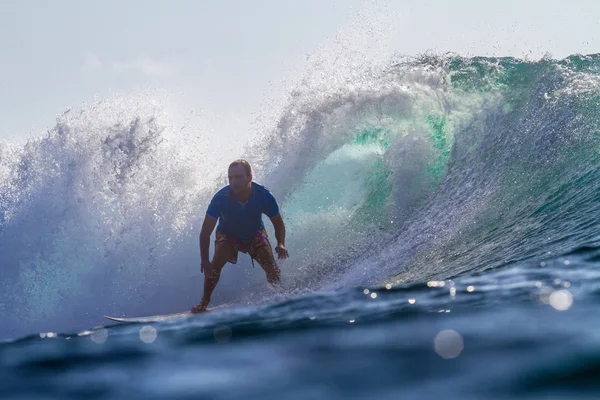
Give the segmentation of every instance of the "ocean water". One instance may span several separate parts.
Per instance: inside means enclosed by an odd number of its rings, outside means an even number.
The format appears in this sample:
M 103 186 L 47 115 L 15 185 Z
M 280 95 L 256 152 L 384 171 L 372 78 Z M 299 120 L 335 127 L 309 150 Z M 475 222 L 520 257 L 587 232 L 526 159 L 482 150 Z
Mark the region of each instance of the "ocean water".
M 362 398 L 563 399 L 600 397 L 600 325 L 596 309 L 600 304 L 600 195 L 600 55 L 574 55 L 565 59 L 466 58 L 448 55 L 401 60 L 325 87 L 309 86 L 292 92 L 275 121 L 247 140 L 193 133 L 173 123 L 167 110 L 154 98 L 110 98 L 61 114 L 54 128 L 21 146 L 0 141 L 0 380 L 1 398 L 232 398 Z M 199 272 L 198 234 L 209 198 L 226 182 L 226 165 L 236 157 L 246 157 L 255 168 L 255 178 L 277 196 L 288 231 L 287 244 L 292 258 L 281 262 L 283 284 L 271 288 L 259 266 L 253 269 L 247 256 L 226 267 L 212 303 L 231 307 L 187 318 L 149 324 L 118 324 L 102 316 L 142 316 L 187 310 L 200 299 L 202 277 Z M 237 154 L 226 147 L 230 141 L 244 142 Z

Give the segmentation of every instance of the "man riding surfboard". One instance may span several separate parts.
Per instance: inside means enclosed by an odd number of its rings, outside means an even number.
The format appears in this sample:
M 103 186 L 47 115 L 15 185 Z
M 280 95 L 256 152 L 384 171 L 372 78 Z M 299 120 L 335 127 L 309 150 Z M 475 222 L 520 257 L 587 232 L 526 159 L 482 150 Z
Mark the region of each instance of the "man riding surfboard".
M 272 284 L 280 282 L 280 270 L 275 261 L 272 249 L 262 219 L 263 212 L 269 217 L 274 227 L 277 244 L 275 248 L 279 259 L 286 259 L 289 255 L 285 245 L 285 226 L 276 200 L 268 189 L 253 181 L 251 165 L 246 160 L 236 160 L 229 165 L 228 172 L 229 184 L 217 192 L 213 197 L 207 210 L 200 234 L 201 271 L 204 275 L 204 291 L 200 303 L 192 308 L 193 313 L 206 311 L 212 294 L 219 280 L 222 268 L 228 262 L 233 264 L 237 263 L 238 252 L 248 253 L 253 261 L 257 261 L 266 273 L 267 281 Z M 212 261 L 209 260 L 209 252 L 210 236 L 219 220 L 216 233 L 215 249 Z

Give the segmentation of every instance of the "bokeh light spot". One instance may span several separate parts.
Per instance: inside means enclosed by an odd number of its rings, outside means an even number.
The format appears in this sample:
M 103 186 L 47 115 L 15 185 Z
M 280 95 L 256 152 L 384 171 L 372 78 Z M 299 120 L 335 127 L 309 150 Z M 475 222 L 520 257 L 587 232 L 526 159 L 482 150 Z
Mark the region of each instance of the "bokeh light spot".
M 450 359 L 458 357 L 464 349 L 464 344 L 462 336 L 457 332 L 453 330 L 443 330 L 437 334 L 434 340 L 434 348 L 437 354 L 446 359 Z
M 100 329 L 95 329 L 91 332 L 90 337 L 92 341 L 98 344 L 103 344 L 101 343 L 107 342 L 106 341 L 108 337 L 108 330 L 107 330 L 103 328 L 98 328 Z
M 573 302 L 573 296 L 568 290 L 564 289 L 562 290 L 554 291 L 549 297 L 549 304 L 557 310 L 562 311 L 568 310 L 571 306 Z
M 139 334 L 141 340 L 145 343 L 150 343 L 154 342 L 157 337 L 157 332 L 155 328 L 153 327 L 148 325 L 141 328 Z

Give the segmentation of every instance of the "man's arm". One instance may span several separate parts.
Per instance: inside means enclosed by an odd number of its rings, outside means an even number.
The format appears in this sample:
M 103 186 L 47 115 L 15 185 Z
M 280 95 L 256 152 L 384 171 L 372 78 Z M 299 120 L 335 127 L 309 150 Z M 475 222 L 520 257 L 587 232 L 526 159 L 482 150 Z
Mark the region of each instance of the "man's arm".
M 277 241 L 277 245 L 275 249 L 279 259 L 285 259 L 289 257 L 289 253 L 285 247 L 285 226 L 282 218 L 280 214 L 278 214 L 274 217 L 270 218 L 273 224 L 275 230 L 275 234 Z
M 273 224 L 277 241 L 277 245 L 275 249 L 280 259 L 286 259 L 289 255 L 287 250 L 285 247 L 285 236 L 286 234 L 284 222 L 279 211 L 279 207 L 275 198 L 269 190 L 265 190 L 265 199 L 262 212 L 268 216 Z
M 277 214 L 274 218 L 270 218 L 273 224 L 275 232 L 276 239 L 277 241 L 277 245 L 281 245 L 285 247 L 285 227 L 281 214 Z
M 217 219 L 212 217 L 207 214 L 205 217 L 201 230 L 199 239 L 200 245 L 200 253 L 202 262 L 209 262 L 209 253 L 210 237 L 216 225 Z

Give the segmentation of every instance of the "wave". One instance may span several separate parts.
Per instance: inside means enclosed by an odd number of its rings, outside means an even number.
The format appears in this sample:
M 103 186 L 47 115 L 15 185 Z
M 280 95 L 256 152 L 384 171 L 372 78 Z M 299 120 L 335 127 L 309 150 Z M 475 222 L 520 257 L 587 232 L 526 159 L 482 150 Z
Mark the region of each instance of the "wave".
M 508 58 L 471 58 L 429 55 L 354 74 L 352 80 L 334 81 L 323 87 L 299 87 L 292 91 L 275 127 L 262 127 L 238 155 L 227 151 L 219 143 L 236 137 L 215 138 L 178 129 L 160 102 L 150 96 L 134 99 L 117 97 L 83 106 L 80 112 L 69 111 L 60 116 L 55 128 L 20 147 L 4 142 L 0 143 L 0 249 L 4 273 L 0 283 L 2 309 L 7 312 L 6 334 L 12 335 L 44 330 L 63 330 L 98 323 L 101 313 L 163 313 L 191 305 L 200 295 L 197 236 L 207 202 L 214 191 L 224 184 L 226 163 L 240 156 L 247 158 L 255 168 L 255 179 L 269 187 L 278 198 L 288 229 L 288 246 L 293 257 L 284 263 L 284 289 L 291 294 L 397 281 L 419 281 L 482 271 L 516 260 L 540 257 L 595 237 L 591 215 L 597 211 L 597 173 L 599 83 L 597 55 L 531 61 Z M 245 258 L 230 272 L 225 271 L 214 301 L 255 302 L 282 295 L 267 288 L 260 268 L 253 270 Z

